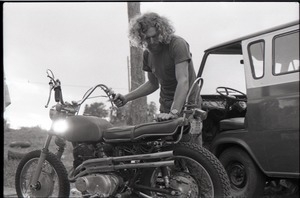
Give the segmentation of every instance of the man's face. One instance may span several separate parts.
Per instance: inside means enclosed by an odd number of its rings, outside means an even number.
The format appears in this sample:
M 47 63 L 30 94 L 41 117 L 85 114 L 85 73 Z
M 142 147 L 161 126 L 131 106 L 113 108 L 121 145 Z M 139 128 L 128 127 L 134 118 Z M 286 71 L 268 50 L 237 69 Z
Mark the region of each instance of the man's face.
M 146 36 L 145 40 L 147 44 L 147 49 L 151 52 L 155 52 L 160 50 L 161 48 L 161 43 L 160 43 L 158 38 L 159 36 L 157 32 L 155 27 L 150 27 L 146 32 Z

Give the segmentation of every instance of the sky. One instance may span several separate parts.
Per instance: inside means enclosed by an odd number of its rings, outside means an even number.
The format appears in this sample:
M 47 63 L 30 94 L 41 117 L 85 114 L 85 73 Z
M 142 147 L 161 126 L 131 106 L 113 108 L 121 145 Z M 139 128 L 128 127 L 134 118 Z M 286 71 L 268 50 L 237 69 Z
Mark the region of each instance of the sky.
M 46 69 L 51 69 L 56 77 L 61 80 L 64 97 L 66 101 L 76 101 L 80 99 L 88 88 L 100 83 L 105 84 L 116 92 L 124 94 L 128 93 L 128 74 L 127 59 L 129 52 L 127 2 L 67 2 L 63 3 L 55 2 L 34 2 L 30 3 L 14 2 L 6 2 L 3 6 L 3 54 L 4 72 L 12 103 L 5 109 L 4 116 L 11 128 L 38 126 L 47 129 L 51 123 L 48 115 L 49 109 L 45 108 L 49 93 L 48 80 L 46 76 Z M 218 2 L 141 2 L 141 13 L 153 11 L 170 19 L 175 27 L 176 33 L 187 40 L 190 45 L 195 69 L 197 73 L 205 49 L 224 42 L 268 28 L 299 19 L 299 4 L 295 2 L 250 2 L 244 3 Z M 158 91 L 148 96 L 148 103 L 153 100 L 158 106 Z M 105 98 L 95 98 L 96 101 L 105 102 Z M 55 104 L 52 98 L 51 106 Z

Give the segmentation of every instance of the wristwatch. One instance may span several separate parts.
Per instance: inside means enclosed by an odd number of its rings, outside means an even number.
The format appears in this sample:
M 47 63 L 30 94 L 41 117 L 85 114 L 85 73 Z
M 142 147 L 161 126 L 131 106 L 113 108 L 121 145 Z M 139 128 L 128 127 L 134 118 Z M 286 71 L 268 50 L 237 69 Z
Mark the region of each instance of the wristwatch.
M 177 116 L 179 116 L 179 113 L 177 109 L 172 109 L 170 112 L 170 114 Z

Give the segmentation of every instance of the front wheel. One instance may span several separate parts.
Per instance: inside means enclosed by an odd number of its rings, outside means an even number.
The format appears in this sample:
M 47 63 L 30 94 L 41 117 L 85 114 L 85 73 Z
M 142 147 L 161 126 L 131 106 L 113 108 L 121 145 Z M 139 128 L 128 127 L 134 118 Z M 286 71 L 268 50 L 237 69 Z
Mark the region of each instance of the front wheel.
M 174 158 L 174 166 L 170 166 L 164 169 L 165 168 L 148 169 L 143 176 L 143 184 L 151 187 L 163 189 L 167 189 L 178 193 L 165 194 L 158 192 L 145 191 L 145 193 L 154 197 L 175 198 L 196 198 L 203 197 L 207 198 L 228 197 L 230 196 L 230 186 L 228 177 L 225 170 L 220 162 L 214 155 L 204 148 L 192 143 L 179 143 L 172 148 L 168 148 L 173 150 Z M 166 170 L 169 174 L 169 186 L 164 185 L 166 184 L 164 177 Z
M 263 196 L 263 192 L 265 184 L 265 177 L 250 157 L 245 151 L 241 149 L 236 147 L 231 148 L 227 149 L 220 155 L 219 159 L 225 168 L 228 174 L 230 180 L 232 196 L 237 198 L 240 197 L 259 197 Z
M 31 180 L 35 172 L 41 152 L 40 150 L 36 150 L 29 153 L 21 160 L 17 168 L 15 182 L 16 191 L 18 196 L 22 198 L 29 197 L 69 197 L 70 189 L 70 184 L 67 176 L 67 172 L 62 162 L 52 153 L 48 153 L 45 162 L 43 163 L 42 170 L 40 176 L 38 180 L 38 186 L 35 190 L 30 187 Z

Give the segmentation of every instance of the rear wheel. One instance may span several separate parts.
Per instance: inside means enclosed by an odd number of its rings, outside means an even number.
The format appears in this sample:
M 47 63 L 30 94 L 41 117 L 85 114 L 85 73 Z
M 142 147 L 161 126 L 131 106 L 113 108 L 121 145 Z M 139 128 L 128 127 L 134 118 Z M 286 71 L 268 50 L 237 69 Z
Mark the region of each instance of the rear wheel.
M 33 176 L 36 169 L 41 152 L 40 150 L 36 150 L 29 153 L 21 160 L 18 166 L 16 173 L 15 184 L 16 190 L 18 197 L 69 197 L 70 191 L 70 184 L 67 176 L 67 172 L 62 162 L 52 153 L 48 153 L 48 154 L 44 163 L 42 169 L 40 176 L 38 180 L 37 186 L 34 190 L 30 186 L 31 180 Z
M 160 189 L 166 189 L 173 193 L 169 193 L 145 191 L 145 193 L 153 197 L 174 198 L 186 198 L 191 197 L 195 198 L 200 197 L 229 197 L 230 193 L 230 187 L 227 175 L 223 167 L 216 157 L 204 148 L 192 143 L 181 143 L 174 146 L 174 157 L 175 165 L 165 168 L 148 169 L 143 176 L 143 185 L 149 186 Z M 169 173 L 169 186 L 166 186 L 166 181 L 163 176 L 166 171 Z
M 225 150 L 220 156 L 219 158 L 226 170 L 230 180 L 232 196 L 235 197 L 259 197 L 263 196 L 263 194 L 265 183 L 265 177 L 247 153 L 243 150 L 237 147 L 233 147 Z

